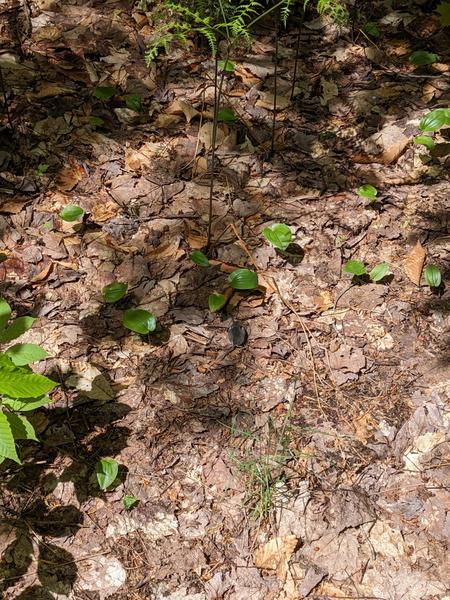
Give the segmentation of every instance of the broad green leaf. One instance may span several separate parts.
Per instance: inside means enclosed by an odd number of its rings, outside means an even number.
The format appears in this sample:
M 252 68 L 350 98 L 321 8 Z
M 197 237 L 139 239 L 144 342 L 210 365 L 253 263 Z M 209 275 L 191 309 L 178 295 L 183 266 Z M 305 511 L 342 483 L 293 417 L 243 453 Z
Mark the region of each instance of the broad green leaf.
M 366 267 L 365 266 L 361 261 L 353 260 L 349 260 L 344 264 L 343 268 L 343 272 L 350 273 L 356 276 L 361 276 L 367 273 Z
M 26 316 L 16 318 L 7 328 L 0 333 L 0 343 L 4 343 L 9 342 L 19 337 L 31 328 L 33 324 L 36 319 L 32 317 Z
M 77 220 L 84 215 L 84 210 L 80 207 L 76 205 L 66 205 L 59 214 L 60 218 L 67 222 L 72 222 Z
M 0 456 L 3 457 L 8 458 L 20 464 L 21 462 L 17 454 L 16 446 L 10 423 L 7 418 L 6 414 L 0 411 Z
M 152 313 L 142 309 L 129 309 L 124 312 L 123 319 L 123 325 L 130 330 L 140 334 L 147 334 L 155 330 L 156 326 L 156 319 Z
M 217 117 L 219 122 L 232 123 L 236 122 L 237 118 L 233 111 L 229 108 L 223 108 L 218 111 L 218 117 Z
M 219 293 L 214 293 L 208 296 L 208 302 L 209 310 L 214 313 L 215 312 L 219 311 L 226 303 L 226 299 L 224 295 Z
M 26 440 L 31 440 L 38 441 L 33 425 L 30 422 L 26 416 L 19 415 L 12 413 L 5 413 L 7 419 L 10 425 L 13 436 L 15 440 L 19 439 Z
M 429 136 L 417 136 L 413 138 L 413 143 L 418 145 L 422 145 L 426 146 L 429 150 L 431 150 L 435 147 L 435 143 L 433 139 Z
M 14 399 L 3 396 L 1 401 L 3 405 L 9 408 L 14 411 L 25 412 L 31 411 L 46 405 L 52 401 L 48 395 L 44 395 L 37 398 L 26 398 Z
M 125 101 L 127 108 L 128 108 L 136 112 L 142 112 L 142 106 L 141 97 L 136 94 L 132 94 L 134 95 L 129 95 L 125 96 Z
M 366 34 L 376 38 L 380 37 L 380 30 L 376 22 L 368 22 L 364 27 L 364 31 Z
M 235 65 L 232 61 L 228 60 L 219 60 L 218 62 L 218 66 L 220 70 L 225 72 L 228 73 L 233 73 L 235 69 Z
M 439 4 L 436 9 L 439 14 L 440 23 L 442 27 L 450 26 L 450 2 L 448 2 L 444 1 Z
M 358 188 L 357 192 L 359 196 L 367 198 L 373 201 L 377 199 L 376 198 L 378 193 L 377 187 L 376 189 L 373 185 L 368 184 L 364 184 Z
M 100 100 L 106 101 L 110 99 L 116 94 L 116 90 L 114 87 L 104 86 L 99 86 L 95 88 L 93 93 L 95 97 L 99 99 Z
M 129 511 L 130 510 L 136 505 L 139 503 L 139 499 L 132 495 L 124 495 L 122 499 L 125 510 Z
M 89 124 L 94 127 L 101 126 L 104 124 L 104 119 L 103 119 L 100 117 L 94 115 L 89 117 Z
M 369 274 L 370 278 L 373 282 L 377 282 L 382 280 L 388 273 L 390 269 L 390 267 L 388 263 L 384 262 L 377 265 L 371 270 Z
M 419 126 L 420 130 L 425 132 L 426 131 L 434 132 L 438 130 L 443 126 L 448 123 L 448 116 L 445 108 L 440 108 L 432 111 L 422 117 Z
M 11 308 L 7 302 L 2 298 L 0 300 L 0 330 L 4 328 L 9 319 L 11 315 Z
M 208 259 L 202 251 L 196 250 L 197 251 L 193 251 L 190 255 L 190 260 L 196 264 L 197 265 L 202 267 L 206 267 L 210 266 L 209 260 Z
M 114 303 L 118 301 L 126 295 L 128 288 L 128 284 L 121 282 L 113 282 L 103 288 L 102 292 L 103 298 L 106 303 Z
M 271 226 L 273 227 L 263 229 L 263 234 L 266 239 L 274 246 L 279 249 L 283 251 L 288 247 L 292 240 L 292 233 L 290 228 L 286 225 L 281 223 L 278 223 Z
M 228 280 L 229 284 L 233 289 L 248 290 L 254 289 L 258 287 L 258 277 L 256 273 L 248 269 L 242 268 L 234 271 L 229 275 Z
M 425 267 L 424 274 L 426 283 L 431 287 L 438 288 L 441 284 L 442 277 L 440 271 L 438 267 L 434 265 L 428 265 Z
M 29 343 L 25 343 L 21 344 L 16 344 L 8 349 L 5 354 L 10 357 L 13 363 L 17 366 L 21 366 L 30 364 L 46 358 L 48 355 L 46 351 L 38 345 Z
M 37 374 L 20 367 L 12 367 L 0 366 L 0 394 L 4 394 L 11 398 L 36 398 L 47 393 L 55 387 L 57 383 L 42 375 Z
M 409 60 L 413 65 L 420 66 L 429 65 L 439 61 L 439 55 L 422 50 L 417 50 L 410 55 Z
M 103 458 L 97 462 L 96 469 L 96 475 L 99 486 L 101 490 L 105 491 L 115 480 L 118 474 L 118 465 L 117 461 L 111 458 Z
M 6 353 L 1 352 L 0 355 L 0 366 L 14 367 L 15 366 L 10 357 L 5 354 Z

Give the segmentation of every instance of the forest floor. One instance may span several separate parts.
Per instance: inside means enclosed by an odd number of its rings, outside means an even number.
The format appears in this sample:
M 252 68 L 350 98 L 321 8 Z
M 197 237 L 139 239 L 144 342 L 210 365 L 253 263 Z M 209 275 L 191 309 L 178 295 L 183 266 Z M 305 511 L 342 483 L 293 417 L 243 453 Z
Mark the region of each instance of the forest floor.
M 0 589 L 7 600 L 80 600 L 238 600 L 364 598 L 383 600 L 450 599 L 450 564 L 446 545 L 450 536 L 449 451 L 450 392 L 449 129 L 440 131 L 434 151 L 411 143 L 421 117 L 435 107 L 450 105 L 449 34 L 432 14 L 390 9 L 382 2 L 369 3 L 370 21 L 378 21 L 382 37 L 371 40 L 357 28 L 341 28 L 309 14 L 297 34 L 295 19 L 279 37 L 275 154 L 270 158 L 275 36 L 268 23 L 245 54 L 232 57 L 236 70 L 225 77 L 223 105 L 233 109 L 238 121 L 219 125 L 211 267 L 194 266 L 188 255 L 206 244 L 214 64 L 205 49 L 179 47 L 147 69 L 142 54 L 152 30 L 146 14 L 120 2 L 93 3 L 32 0 L 29 15 L 18 8 L 2 7 L 0 63 L 10 116 L 3 112 L 0 157 L 1 292 L 18 314 L 39 317 L 23 340 L 41 344 L 51 355 L 39 368 L 60 383 L 51 407 L 37 411 L 32 419 L 43 443 L 22 445 L 23 464 L 1 466 Z M 260 288 L 231 296 L 232 311 L 209 313 L 207 295 L 226 289 L 227 274 L 238 266 L 258 270 Z M 149 339 L 124 329 L 121 312 L 132 305 L 154 312 L 162 328 Z M 341 270 L 348 259 L 360 259 L 370 267 L 386 260 L 392 273 L 380 283 L 357 282 Z M 286 259 L 264 240 L 262 229 L 279 221 L 290 225 L 298 253 Z M 112 491 L 100 492 L 95 479 L 95 463 L 107 455 L 120 462 L 120 481 Z M 129 294 L 116 305 L 104 304 L 101 288 L 115 280 L 129 283 Z M 438 264 L 445 283 L 434 293 L 420 277 L 423 264 Z M 418 48 L 434 52 L 441 58 L 432 66 L 416 68 L 407 59 Z M 84 223 L 64 223 L 57 214 L 68 203 L 84 208 Z M 376 203 L 358 196 L 355 189 L 369 182 L 379 190 Z M 92 91 L 98 86 L 117 88 L 112 99 L 99 100 Z M 125 94 L 140 96 L 143 112 L 127 109 Z M 126 512 L 122 496 L 135 495 L 139 504 Z M 296 80 L 292 86 L 297 43 L 300 55 Z

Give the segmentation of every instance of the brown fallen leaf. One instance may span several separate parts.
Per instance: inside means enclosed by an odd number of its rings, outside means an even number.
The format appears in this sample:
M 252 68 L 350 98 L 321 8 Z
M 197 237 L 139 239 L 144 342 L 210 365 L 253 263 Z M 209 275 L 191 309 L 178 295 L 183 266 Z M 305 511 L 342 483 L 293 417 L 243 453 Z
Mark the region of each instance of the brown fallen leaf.
M 255 565 L 260 569 L 275 570 L 277 577 L 280 581 L 284 581 L 286 577 L 289 561 L 298 544 L 298 538 L 292 534 L 287 536 L 277 537 L 272 539 L 257 550 L 255 552 L 253 557 Z
M 424 263 L 425 262 L 426 252 L 418 239 L 416 244 L 405 260 L 404 267 L 405 273 L 410 280 L 416 285 L 419 286 L 420 284 L 421 276 Z
M 71 191 L 79 182 L 82 178 L 85 173 L 84 168 L 76 161 L 72 160 L 62 169 L 60 173 L 56 179 L 55 183 L 58 189 L 62 191 Z
M 260 92 L 260 96 L 255 105 L 260 108 L 264 108 L 270 110 L 274 110 L 274 94 L 270 92 Z M 276 100 L 276 110 L 284 110 L 290 105 L 291 101 L 289 97 L 277 95 Z
M 169 115 L 179 115 L 183 114 L 189 124 L 192 119 L 200 114 L 191 104 L 183 100 L 174 100 L 171 104 L 166 110 L 165 113 Z

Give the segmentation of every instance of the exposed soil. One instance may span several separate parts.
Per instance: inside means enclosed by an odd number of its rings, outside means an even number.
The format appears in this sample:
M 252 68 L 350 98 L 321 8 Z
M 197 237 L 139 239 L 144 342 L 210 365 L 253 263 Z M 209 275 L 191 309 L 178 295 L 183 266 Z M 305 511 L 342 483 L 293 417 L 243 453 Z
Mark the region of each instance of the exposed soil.
M 449 401 L 450 397 L 449 127 L 438 132 L 434 151 L 412 143 L 421 117 L 434 108 L 450 106 L 448 28 L 417 6 L 387 8 L 381 1 L 364 8 L 367 21 L 380 21 L 381 37 L 373 42 L 355 26 L 340 28 L 308 12 L 298 38 L 296 17 L 279 39 L 275 155 L 270 158 L 275 36 L 270 21 L 256 34 L 251 50 L 233 58 L 236 71 L 224 78 L 224 105 L 233 109 L 238 122 L 220 124 L 210 268 L 195 267 L 188 254 L 206 246 L 214 64 L 202 47 L 178 48 L 147 69 L 142 53 L 153 30 L 145 13 L 122 3 L 58 3 L 36 0 L 28 10 L 3 3 L 0 11 L 2 87 L 6 98 L 0 132 L 1 293 L 20 315 L 31 314 L 39 319 L 22 340 L 41 344 L 51 356 L 38 368 L 59 382 L 52 405 L 32 417 L 43 443 L 21 444 L 23 465 L 2 464 L 0 547 L 3 597 L 33 600 L 213 600 L 369 598 L 383 600 L 450 599 Z M 257 270 L 260 285 L 257 291 L 234 293 L 225 312 L 208 312 L 208 294 L 227 289 L 227 274 L 239 266 Z M 159 321 L 158 331 L 147 338 L 122 327 L 122 310 L 134 306 L 152 311 Z M 341 269 L 348 259 L 362 260 L 369 268 L 386 261 L 392 272 L 379 283 L 354 279 Z M 290 225 L 295 245 L 288 256 L 272 248 L 261 232 L 278 221 Z M 98 490 L 94 465 L 107 455 L 120 463 L 120 482 L 109 492 Z M 413 283 L 418 244 L 425 250 L 424 263 L 438 265 L 444 283 L 433 292 L 423 278 Z M 116 305 L 104 304 L 101 288 L 115 280 L 129 283 L 129 294 Z M 418 48 L 439 54 L 439 64 L 416 68 L 407 59 Z M 69 203 L 84 208 L 84 222 L 66 223 L 57 214 Z M 375 203 L 357 195 L 356 189 L 367 182 L 379 189 Z M 92 91 L 101 85 L 117 88 L 111 100 L 97 99 Z M 140 96 L 141 113 L 126 106 L 126 94 Z M 140 503 L 126 512 L 122 498 L 133 494 Z M 297 42 L 299 57 L 295 86 L 293 80 Z

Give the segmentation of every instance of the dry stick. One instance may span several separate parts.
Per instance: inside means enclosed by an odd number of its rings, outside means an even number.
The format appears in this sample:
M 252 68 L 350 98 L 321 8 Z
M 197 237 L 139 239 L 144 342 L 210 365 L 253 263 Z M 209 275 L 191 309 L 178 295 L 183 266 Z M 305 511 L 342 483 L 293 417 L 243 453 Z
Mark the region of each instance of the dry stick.
M 278 84 L 277 80 L 278 74 L 278 59 L 279 43 L 278 18 L 276 19 L 275 40 L 275 51 L 274 80 L 274 97 L 273 110 L 272 131 L 271 142 L 270 155 L 271 160 L 274 156 L 275 140 L 276 113 L 277 105 L 277 94 Z
M 313 372 L 313 379 L 315 394 L 320 408 L 322 411 L 317 382 L 317 372 L 310 338 L 311 332 L 304 323 L 303 320 L 297 310 L 293 307 L 291 303 L 284 298 L 280 291 L 277 283 L 273 277 L 271 277 L 272 281 L 271 287 L 273 291 L 275 291 L 283 303 L 297 318 L 301 326 L 307 342 L 308 351 Z M 232 222 L 231 226 L 243 250 L 249 257 L 256 270 L 260 271 L 250 251 L 237 230 L 236 226 Z

